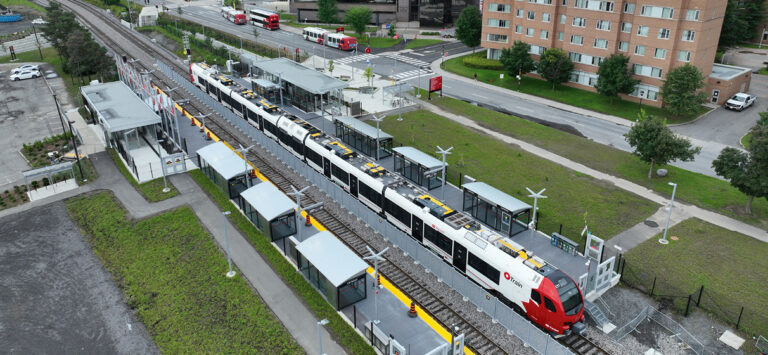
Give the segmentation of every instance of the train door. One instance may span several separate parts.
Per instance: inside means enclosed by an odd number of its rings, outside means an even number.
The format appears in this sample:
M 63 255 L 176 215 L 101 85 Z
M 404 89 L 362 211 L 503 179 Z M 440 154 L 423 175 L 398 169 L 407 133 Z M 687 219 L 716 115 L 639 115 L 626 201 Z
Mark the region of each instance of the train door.
M 455 267 L 463 273 L 466 272 L 466 266 L 467 250 L 464 246 L 457 242 L 454 244 L 453 263 L 454 267 Z
M 355 176 L 351 174 L 350 175 L 350 193 L 355 197 L 359 196 L 358 195 L 358 178 Z
M 412 235 L 415 239 L 421 243 L 423 242 L 423 221 L 419 218 L 415 216 L 413 216 L 412 221 Z
M 329 178 L 331 178 L 331 164 L 329 160 L 329 159 L 324 157 L 323 160 L 323 171 L 325 176 Z

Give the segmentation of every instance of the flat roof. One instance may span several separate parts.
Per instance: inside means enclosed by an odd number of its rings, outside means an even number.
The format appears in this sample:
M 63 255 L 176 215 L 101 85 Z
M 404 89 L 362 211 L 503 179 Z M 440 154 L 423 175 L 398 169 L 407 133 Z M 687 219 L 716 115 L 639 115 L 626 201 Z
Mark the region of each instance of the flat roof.
M 341 285 L 347 281 L 363 272 L 369 267 L 367 263 L 328 231 L 322 231 L 310 237 L 297 245 L 296 249 L 327 279 L 336 287 Z
M 532 209 L 532 206 L 513 197 L 483 182 L 475 182 L 471 183 L 462 184 L 463 189 L 469 190 L 475 193 L 484 200 L 495 204 L 513 213 L 517 213 Z
M 323 94 L 335 89 L 342 89 L 348 87 L 347 83 L 301 65 L 285 58 L 278 58 L 276 59 L 255 62 L 254 66 L 268 73 L 275 75 L 280 74 L 281 80 L 288 82 L 309 92 L 315 94 Z
M 346 125 L 354 130 L 359 132 L 367 136 L 375 139 L 377 136 L 377 132 L 376 127 L 370 125 L 364 122 L 352 117 L 342 116 L 337 116 L 339 117 L 334 117 L 334 119 Z M 394 137 L 389 134 L 383 131 L 379 130 L 378 136 L 380 140 L 383 139 L 391 139 Z
M 279 88 L 279 85 L 268 80 L 257 78 L 249 78 L 249 80 L 261 87 L 269 88 L 273 87 L 275 88 Z
M 269 182 L 263 182 L 249 188 L 241 193 L 241 197 L 247 202 L 262 216 L 267 220 L 270 221 L 288 212 L 293 211 L 296 204 L 281 191 Z
M 81 87 L 81 92 L 90 105 L 97 110 L 98 114 L 103 120 L 107 130 L 111 133 L 156 124 L 160 124 L 160 117 L 126 85 L 120 81 L 102 83 Z
M 219 142 L 213 143 L 197 150 L 197 154 L 225 179 L 228 180 L 236 176 L 245 174 L 244 160 L 232 150 L 223 143 L 220 140 Z
M 401 154 L 409 160 L 410 160 L 425 167 L 430 170 L 442 167 L 442 161 L 439 160 L 415 148 L 411 147 L 397 147 L 393 149 L 394 151 Z M 445 166 L 448 166 L 447 162 Z
M 709 76 L 712 78 L 723 80 L 730 80 L 742 74 L 750 73 L 750 69 L 747 68 L 734 66 L 715 63 L 713 65 L 711 74 Z

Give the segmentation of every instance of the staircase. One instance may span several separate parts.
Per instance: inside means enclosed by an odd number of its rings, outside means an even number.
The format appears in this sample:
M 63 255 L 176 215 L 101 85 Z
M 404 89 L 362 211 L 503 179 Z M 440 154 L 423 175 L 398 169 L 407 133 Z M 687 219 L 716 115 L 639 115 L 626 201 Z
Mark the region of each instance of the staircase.
M 585 300 L 585 310 L 590 319 L 595 323 L 597 327 L 605 333 L 609 333 L 617 327 L 610 322 L 610 321 L 600 308 L 594 303 Z

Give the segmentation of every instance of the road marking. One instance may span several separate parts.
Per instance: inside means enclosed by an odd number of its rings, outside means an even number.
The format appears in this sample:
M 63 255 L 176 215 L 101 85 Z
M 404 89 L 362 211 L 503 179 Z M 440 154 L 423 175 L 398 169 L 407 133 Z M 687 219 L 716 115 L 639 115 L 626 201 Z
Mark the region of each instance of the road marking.
M 474 93 L 471 95 L 484 99 L 486 99 L 487 101 L 488 97 Z
M 409 53 L 415 55 L 420 56 L 424 56 L 424 54 L 419 53 L 415 52 L 411 52 Z

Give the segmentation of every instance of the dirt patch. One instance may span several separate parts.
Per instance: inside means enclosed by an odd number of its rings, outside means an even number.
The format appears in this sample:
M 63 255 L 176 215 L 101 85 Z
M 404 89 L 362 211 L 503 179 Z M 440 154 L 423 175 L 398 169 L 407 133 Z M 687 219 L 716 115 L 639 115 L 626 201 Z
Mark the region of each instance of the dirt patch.
M 180 45 L 176 41 L 165 36 L 161 33 L 156 31 L 150 31 L 146 32 L 142 32 L 149 37 L 161 46 L 173 52 L 175 52 L 181 49 Z

